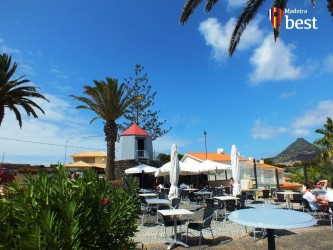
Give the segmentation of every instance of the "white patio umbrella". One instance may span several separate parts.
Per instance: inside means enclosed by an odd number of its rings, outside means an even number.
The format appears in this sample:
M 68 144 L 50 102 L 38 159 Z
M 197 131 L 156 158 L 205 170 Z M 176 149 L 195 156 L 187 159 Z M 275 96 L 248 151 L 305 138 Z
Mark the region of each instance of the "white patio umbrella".
M 143 172 L 144 173 L 155 173 L 158 169 L 158 168 L 144 164 L 141 164 L 139 165 L 125 170 L 126 175 L 127 174 L 139 174 Z
M 234 196 L 242 194 L 241 193 L 240 180 L 240 176 L 239 157 L 239 153 L 235 145 L 232 145 L 231 152 L 231 161 L 232 173 L 234 181 L 233 190 L 233 194 Z
M 170 178 L 170 182 L 171 186 L 170 188 L 168 197 L 170 200 L 174 198 L 178 198 L 178 186 L 177 188 L 179 177 L 180 169 L 177 151 L 177 146 L 174 144 L 173 143 L 171 150 L 171 159 Z
M 179 162 L 180 171 L 179 175 L 194 175 L 199 174 L 199 172 L 193 164 L 186 164 L 188 163 Z M 155 172 L 155 177 L 159 177 L 166 176 L 170 174 L 171 165 L 171 161 L 167 163 L 166 163 Z
M 226 170 L 231 170 L 231 165 L 229 165 L 213 161 L 209 160 L 205 160 L 201 163 L 197 163 L 197 168 L 200 173 L 213 174 L 218 174 L 223 172 Z

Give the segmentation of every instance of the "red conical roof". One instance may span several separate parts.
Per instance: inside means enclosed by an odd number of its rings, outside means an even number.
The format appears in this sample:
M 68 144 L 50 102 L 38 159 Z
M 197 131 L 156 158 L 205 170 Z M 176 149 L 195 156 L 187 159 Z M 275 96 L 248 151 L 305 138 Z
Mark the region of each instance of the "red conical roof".
M 151 135 L 144 130 L 145 129 L 140 128 L 137 124 L 133 124 L 133 125 L 129 127 L 126 131 L 123 132 L 122 136 L 135 135 L 145 136 L 149 136 Z

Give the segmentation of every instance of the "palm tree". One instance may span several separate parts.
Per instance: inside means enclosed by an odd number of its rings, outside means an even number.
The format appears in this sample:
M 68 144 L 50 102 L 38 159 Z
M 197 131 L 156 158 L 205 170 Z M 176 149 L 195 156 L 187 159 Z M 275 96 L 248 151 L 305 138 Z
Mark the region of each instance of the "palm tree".
M 333 122 L 331 118 L 327 116 L 327 120 L 325 125 L 324 123 L 324 127 L 320 129 L 316 129 L 315 132 L 322 135 L 323 137 L 319 139 L 317 139 L 314 143 L 323 147 L 324 151 L 324 152 L 319 155 L 319 160 L 325 160 L 333 156 Z
M 11 57 L 6 54 L 2 54 L 0 57 L 0 126 L 1 126 L 5 113 L 5 108 L 8 108 L 15 113 L 17 119 L 19 123 L 20 128 L 22 128 L 22 117 L 18 107 L 22 107 L 26 112 L 28 116 L 32 115 L 34 118 L 38 118 L 38 116 L 34 109 L 38 108 L 44 115 L 44 110 L 31 99 L 33 98 L 41 98 L 48 101 L 43 95 L 37 92 L 38 87 L 34 86 L 24 86 L 22 85 L 31 81 L 22 78 L 26 76 L 22 76 L 16 79 L 11 80 L 17 68 L 17 64 L 15 61 L 11 67 Z
M 247 26 L 250 22 L 255 16 L 257 12 L 264 2 L 266 0 L 248 0 L 245 5 L 238 19 L 231 38 L 229 45 L 229 55 L 232 56 L 240 40 L 242 34 L 245 30 Z M 193 12 L 196 7 L 203 1 L 201 0 L 187 0 L 187 2 L 185 5 L 181 14 L 180 21 L 181 24 L 185 24 L 188 19 Z M 283 10 L 286 8 L 288 0 L 274 0 L 273 7 L 279 8 Z M 204 12 L 209 13 L 218 0 L 207 0 Z M 333 0 L 327 0 L 328 2 L 327 8 L 329 12 L 333 15 Z M 276 30 L 274 27 L 274 36 L 275 40 L 279 37 L 279 26 Z M 315 4 L 315 0 L 311 0 L 313 7 Z
M 118 129 L 116 122 L 116 120 L 124 115 L 127 111 L 127 107 L 134 102 L 137 102 L 141 100 L 141 96 L 134 96 L 129 99 L 125 94 L 125 85 L 121 84 L 118 89 L 118 80 L 106 77 L 106 82 L 94 80 L 95 86 L 84 86 L 84 93 L 89 97 L 81 97 L 70 95 L 75 99 L 81 101 L 86 104 L 75 107 L 78 109 L 86 109 L 94 111 L 96 115 L 91 121 L 90 123 L 100 118 L 104 120 L 104 127 L 105 139 L 107 143 L 107 154 L 106 175 L 107 179 L 115 180 L 115 143 L 117 139 Z

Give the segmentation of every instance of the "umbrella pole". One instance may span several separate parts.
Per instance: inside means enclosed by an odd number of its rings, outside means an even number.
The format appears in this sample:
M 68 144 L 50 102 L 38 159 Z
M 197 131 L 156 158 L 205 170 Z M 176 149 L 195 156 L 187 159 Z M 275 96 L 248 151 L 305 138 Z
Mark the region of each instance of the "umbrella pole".
M 254 158 L 253 161 L 254 175 L 255 179 L 256 189 L 258 189 L 257 173 L 256 168 L 256 162 Z
M 275 168 L 276 180 L 276 185 L 278 191 L 279 189 L 279 181 L 278 170 L 279 169 Z
M 142 171 L 141 183 L 141 187 L 144 188 L 143 185 L 144 181 L 143 183 L 144 173 L 144 171 Z

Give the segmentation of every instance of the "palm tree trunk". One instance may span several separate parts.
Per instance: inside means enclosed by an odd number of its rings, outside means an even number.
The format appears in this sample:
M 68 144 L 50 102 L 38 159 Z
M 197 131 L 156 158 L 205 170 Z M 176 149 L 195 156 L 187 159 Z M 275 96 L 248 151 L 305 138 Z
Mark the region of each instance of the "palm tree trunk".
M 0 106 L 0 126 L 1 126 L 4 116 L 5 112 L 4 111 L 4 106 Z
M 107 143 L 107 158 L 106 171 L 106 176 L 107 180 L 115 180 L 115 153 L 115 143 L 117 139 L 117 124 L 113 121 L 107 121 L 104 127 L 105 137 L 105 139 Z

